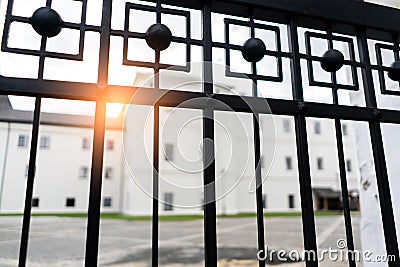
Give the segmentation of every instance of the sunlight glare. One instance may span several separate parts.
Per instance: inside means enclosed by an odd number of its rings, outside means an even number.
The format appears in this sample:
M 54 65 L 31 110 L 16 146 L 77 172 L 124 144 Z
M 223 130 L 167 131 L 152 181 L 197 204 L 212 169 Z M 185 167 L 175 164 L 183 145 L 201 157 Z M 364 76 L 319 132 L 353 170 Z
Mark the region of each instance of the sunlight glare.
M 54 99 L 43 99 L 42 104 L 41 111 L 47 113 L 54 113 L 76 115 L 95 116 L 95 102 L 83 101 L 76 100 Z M 33 111 L 34 107 L 35 98 L 33 97 L 13 96 L 9 96 L 12 107 L 16 110 Z M 115 118 L 121 115 L 125 104 L 113 103 L 107 103 L 107 117 L 111 118 Z

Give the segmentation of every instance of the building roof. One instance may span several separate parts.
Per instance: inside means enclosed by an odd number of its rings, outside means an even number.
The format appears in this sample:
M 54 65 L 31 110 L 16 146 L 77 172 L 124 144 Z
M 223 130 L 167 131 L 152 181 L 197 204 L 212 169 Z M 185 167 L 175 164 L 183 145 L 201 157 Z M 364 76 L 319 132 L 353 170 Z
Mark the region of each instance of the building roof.
M 78 115 L 63 114 L 53 113 L 49 113 L 41 112 L 40 123 L 44 125 L 65 126 L 72 127 L 93 128 L 94 124 L 94 116 Z M 8 97 L 8 96 L 0 95 L 0 122 L 28 123 L 32 123 L 33 119 L 33 111 L 14 110 Z M 123 126 L 123 116 L 121 112 L 121 115 L 115 118 L 107 118 L 106 123 L 106 128 L 110 130 L 122 130 Z
M 341 192 L 339 191 L 334 191 L 333 189 L 329 188 L 313 188 L 314 193 L 319 197 L 324 198 L 332 199 L 336 199 L 341 197 Z

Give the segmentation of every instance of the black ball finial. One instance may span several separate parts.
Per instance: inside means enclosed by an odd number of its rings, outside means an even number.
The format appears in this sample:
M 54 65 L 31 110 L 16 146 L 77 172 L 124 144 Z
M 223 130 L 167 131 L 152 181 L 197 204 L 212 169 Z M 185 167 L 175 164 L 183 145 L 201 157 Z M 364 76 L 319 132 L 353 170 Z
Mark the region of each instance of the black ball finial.
M 57 35 L 61 32 L 63 26 L 63 22 L 60 15 L 54 10 L 48 7 L 41 7 L 35 11 L 30 19 L 30 23 L 35 31 L 42 36 L 49 37 L 53 37 Z
M 242 50 L 242 55 L 243 57 L 246 61 L 255 63 L 261 61 L 265 55 L 266 47 L 266 46 L 262 40 L 258 38 L 249 38 L 244 44 Z
M 400 61 L 398 60 L 392 63 L 388 72 L 388 75 L 391 80 L 395 81 L 400 82 Z
M 321 65 L 322 69 L 328 72 L 335 72 L 339 70 L 344 64 L 344 58 L 343 54 L 339 51 L 334 49 L 330 49 L 324 53 L 321 60 Z
M 149 46 L 150 47 L 155 50 L 161 51 L 167 49 L 170 45 L 172 41 L 172 34 L 170 30 L 166 25 L 159 23 L 151 25 L 146 32 L 145 40 Z

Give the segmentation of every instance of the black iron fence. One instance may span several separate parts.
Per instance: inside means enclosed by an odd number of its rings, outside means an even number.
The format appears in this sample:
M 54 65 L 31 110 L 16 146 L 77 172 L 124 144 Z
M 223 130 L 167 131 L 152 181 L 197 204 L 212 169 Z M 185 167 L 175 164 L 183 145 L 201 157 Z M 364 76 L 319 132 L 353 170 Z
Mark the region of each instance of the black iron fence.
M 96 266 L 98 257 L 99 228 L 104 144 L 106 102 L 130 103 L 132 95 L 136 94 L 133 104 L 154 105 L 154 149 L 152 254 L 153 266 L 158 266 L 158 222 L 159 108 L 163 106 L 174 107 L 188 100 L 199 97 L 216 99 L 236 111 L 254 113 L 254 139 L 257 187 L 256 195 L 259 251 L 265 249 L 264 229 L 260 159 L 260 131 L 257 117 L 265 111 L 264 102 L 258 95 L 257 85 L 258 81 L 282 82 L 284 74 L 291 77 L 293 100 L 267 99 L 273 114 L 294 116 L 295 124 L 304 242 L 304 249 L 317 252 L 306 123 L 306 117 L 330 118 L 335 120 L 336 135 L 346 232 L 349 253 L 354 250 L 354 246 L 346 177 L 341 120 L 368 121 L 377 178 L 387 255 L 395 255 L 395 261 L 389 262 L 389 266 L 400 266 L 399 253 L 380 123 L 400 123 L 400 111 L 379 108 L 377 104 L 372 71 L 379 71 L 381 94 L 399 95 L 400 91 L 388 90 L 385 84 L 385 76 L 387 72 L 391 80 L 400 81 L 399 45 L 398 38 L 400 19 L 400 11 L 394 9 L 353 0 L 321 1 L 276 0 L 186 1 L 166 0 L 152 5 L 125 3 L 125 26 L 123 30 L 114 30 L 111 26 L 113 0 L 103 0 L 101 26 L 86 24 L 87 0 L 82 0 L 81 23 L 65 22 L 52 8 L 52 0 L 46 0 L 46 6 L 37 10 L 30 18 L 13 15 L 13 0 L 8 1 L 1 49 L 4 52 L 34 56 L 40 58 L 36 79 L 0 76 L 0 93 L 36 97 L 25 204 L 20 250 L 19 266 L 25 266 L 28 247 L 32 197 L 40 120 L 41 99 L 45 97 L 96 101 L 96 107 L 86 245 L 86 266 Z M 153 68 L 156 74 L 162 69 L 171 68 L 177 71 L 189 71 L 192 46 L 201 47 L 203 54 L 203 92 L 178 91 L 160 87 L 159 77 L 155 74 L 154 88 L 142 88 L 108 85 L 108 72 L 111 36 L 123 37 L 123 65 Z M 241 51 L 244 59 L 252 63 L 252 71 L 245 76 L 253 81 L 253 96 L 243 97 L 213 93 L 213 73 L 212 60 L 213 48 L 223 48 L 226 52 L 226 64 L 230 66 L 230 53 L 234 50 Z M 47 80 L 43 78 L 46 59 L 51 58 L 79 61 L 83 60 L 85 35 L 89 32 L 100 33 L 100 45 L 97 83 L 87 83 Z M 217 237 L 216 220 L 214 144 L 207 141 L 204 145 L 204 226 L 205 266 L 217 266 Z M 36 32 L 42 36 L 39 50 L 12 48 L 8 46 L 10 27 L 15 22 L 31 24 Z M 79 52 L 75 54 L 51 52 L 46 49 L 47 39 L 59 34 L 64 28 L 79 31 Z M 309 85 L 332 88 L 333 104 L 326 104 L 304 101 L 301 60 L 307 62 Z M 128 59 L 128 42 L 131 38 L 144 39 L 156 53 L 153 62 L 141 62 Z M 129 15 L 131 10 L 142 10 L 156 13 L 157 22 L 144 33 L 129 31 Z M 186 45 L 186 55 L 188 63 L 184 66 L 173 66 L 160 63 L 160 54 L 173 42 Z M 339 105 L 338 90 L 359 90 L 364 89 L 366 107 Z M 203 137 L 214 141 L 214 111 L 223 108 L 216 105 L 207 107 L 200 103 L 190 108 L 204 109 Z M 248 19 L 225 19 L 225 42 L 215 42 L 212 37 L 212 12 Z M 184 17 L 186 22 L 186 37 L 173 36 L 169 28 L 162 24 L 162 14 L 170 14 Z M 231 44 L 229 28 L 231 24 L 247 27 L 252 37 L 242 46 Z M 200 10 L 202 21 L 202 39 L 192 38 L 190 30 L 191 14 L 181 8 Z M 276 58 L 277 73 L 270 75 L 257 74 L 257 64 L 265 55 Z M 275 35 L 275 49 L 270 51 L 254 32 L 258 29 L 269 31 Z M 327 41 L 329 50 L 321 57 L 312 54 L 311 40 L 315 38 Z M 314 78 L 313 65 L 317 61 L 324 70 L 331 73 L 331 82 L 319 82 Z M 351 68 L 352 85 L 340 84 L 335 73 L 344 66 Z M 392 50 L 396 61 L 392 66 L 383 66 L 381 49 Z M 307 31 L 305 35 L 306 53 L 300 52 L 299 27 L 323 32 Z M 376 46 L 377 64 L 371 64 L 369 39 L 380 41 Z M 345 58 L 341 52 L 332 48 L 337 40 L 348 45 L 349 57 Z M 277 23 L 287 26 L 288 36 L 283 36 L 279 27 L 258 22 L 254 20 Z M 282 59 L 289 60 L 291 73 L 283 73 Z M 281 51 L 281 38 L 287 38 L 290 51 Z M 227 66 L 226 75 L 235 77 L 244 75 L 236 73 Z M 318 261 L 307 260 L 306 266 L 318 266 Z M 349 266 L 356 266 L 356 262 L 350 259 Z M 260 261 L 259 266 L 265 266 L 265 261 Z

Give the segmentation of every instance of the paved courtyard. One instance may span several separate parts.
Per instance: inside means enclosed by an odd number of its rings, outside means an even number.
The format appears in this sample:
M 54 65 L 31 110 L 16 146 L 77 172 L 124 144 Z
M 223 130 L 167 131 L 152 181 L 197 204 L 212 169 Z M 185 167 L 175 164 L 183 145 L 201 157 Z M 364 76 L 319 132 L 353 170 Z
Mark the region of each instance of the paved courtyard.
M 33 217 L 32 222 L 28 256 L 29 266 L 82 266 L 83 262 L 85 246 L 86 218 L 38 217 Z M 101 266 L 116 267 L 123 267 L 127 266 L 144 267 L 151 266 L 151 221 L 134 221 L 103 219 L 101 225 L 99 260 Z M 203 257 L 203 221 L 199 220 L 178 222 L 160 222 L 159 261 L 159 266 L 177 267 L 184 266 L 193 267 L 204 266 Z M 218 254 L 221 267 L 236 266 L 257 266 L 257 241 L 256 222 L 255 218 L 226 218 L 218 220 Z M 297 217 L 265 218 L 266 240 L 269 250 L 276 249 L 295 250 L 302 251 L 303 242 L 301 218 Z M 22 217 L 0 217 L 0 266 L 17 266 Z M 331 247 L 337 248 L 337 240 L 345 238 L 344 223 L 342 216 L 316 217 L 318 244 L 320 249 Z M 359 216 L 353 216 L 353 223 L 356 247 L 360 249 L 359 234 Z M 298 262 L 279 266 L 305 266 L 303 262 Z M 347 266 L 347 264 L 335 262 L 332 266 Z M 331 266 L 327 261 L 323 266 Z

